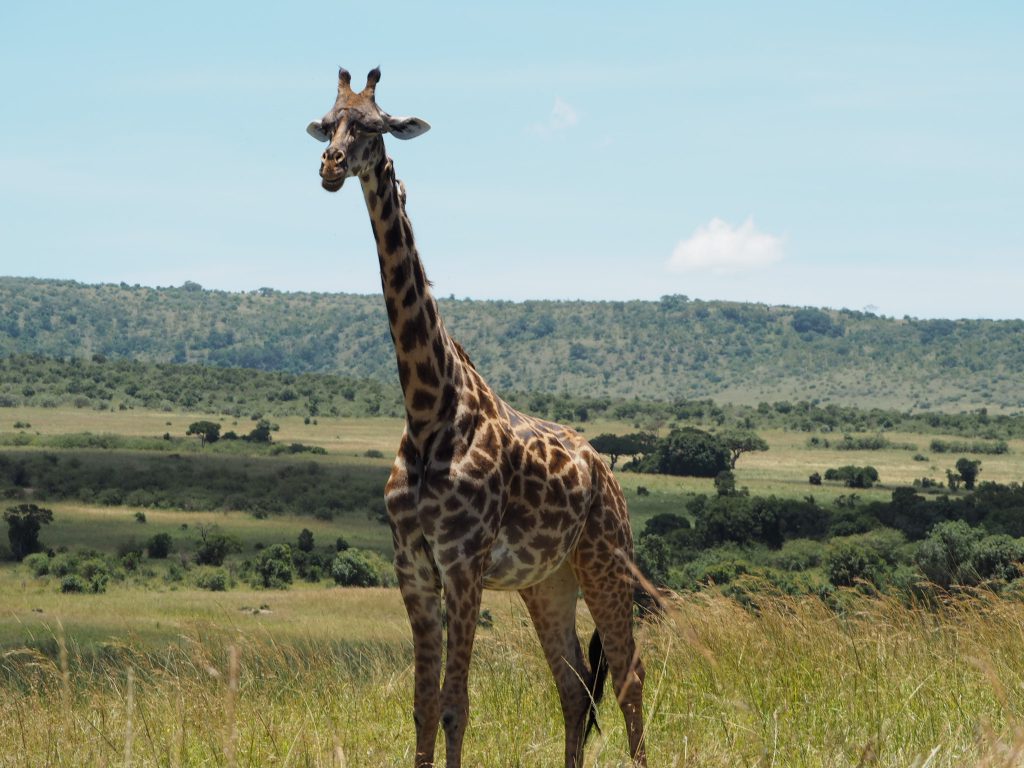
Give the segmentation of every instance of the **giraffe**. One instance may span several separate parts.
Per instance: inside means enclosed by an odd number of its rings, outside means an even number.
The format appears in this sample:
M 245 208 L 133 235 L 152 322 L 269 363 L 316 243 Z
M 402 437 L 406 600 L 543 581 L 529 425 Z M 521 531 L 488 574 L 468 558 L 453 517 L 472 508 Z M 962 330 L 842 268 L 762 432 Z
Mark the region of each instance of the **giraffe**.
M 416 117 L 392 117 L 377 106 L 374 96 L 381 71 L 372 69 L 362 92 L 352 90 L 350 73 L 340 69 L 335 104 L 322 119 L 309 124 L 306 132 L 328 145 L 320 161 L 321 186 L 336 193 L 348 177 L 359 178 L 378 252 L 382 287 L 406 410 L 406 427 L 384 492 L 394 547 L 394 566 L 413 635 L 414 677 L 415 768 L 433 766 L 439 724 L 445 733 L 447 768 L 459 768 L 469 713 L 468 673 L 483 588 L 518 591 L 526 604 L 558 691 L 565 728 L 565 766 L 578 768 L 608 670 L 624 717 L 633 765 L 646 766 L 642 704 L 644 669 L 636 650 L 632 624 L 633 546 L 626 502 L 616 479 L 594 449 L 573 429 L 520 413 L 494 394 L 461 346 L 448 334 L 420 260 L 406 208 L 406 193 L 384 148 L 383 134 L 410 140 L 431 127 Z M 596 624 L 585 662 L 576 630 L 576 608 L 580 591 Z M 442 683 L 442 599 L 447 613 L 447 653 Z

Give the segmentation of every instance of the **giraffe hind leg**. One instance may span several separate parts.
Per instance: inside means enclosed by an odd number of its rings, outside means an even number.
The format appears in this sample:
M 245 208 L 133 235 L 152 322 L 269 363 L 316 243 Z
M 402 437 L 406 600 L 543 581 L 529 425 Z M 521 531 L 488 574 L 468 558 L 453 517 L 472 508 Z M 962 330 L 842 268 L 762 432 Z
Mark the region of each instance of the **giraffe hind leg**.
M 520 591 L 529 612 L 556 685 L 562 710 L 565 730 L 565 768 L 578 768 L 583 765 L 583 748 L 589 723 L 593 717 L 594 693 L 592 675 L 584 662 L 576 629 L 576 614 L 578 583 L 570 565 L 567 563 L 544 581 Z
M 632 555 L 631 533 L 620 491 L 610 505 L 598 502 L 592 511 L 572 562 L 586 602 L 597 627 L 614 685 L 614 691 L 625 721 L 630 753 L 634 766 L 646 766 L 642 702 L 645 671 L 638 654 L 633 634 L 633 604 L 634 578 L 626 560 Z M 608 514 L 614 515 L 612 520 L 606 519 Z

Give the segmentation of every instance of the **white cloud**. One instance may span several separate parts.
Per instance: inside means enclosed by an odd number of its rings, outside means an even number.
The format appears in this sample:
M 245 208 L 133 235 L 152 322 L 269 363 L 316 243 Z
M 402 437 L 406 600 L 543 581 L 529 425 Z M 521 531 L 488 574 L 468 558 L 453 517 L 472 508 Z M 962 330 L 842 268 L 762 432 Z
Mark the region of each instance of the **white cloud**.
M 681 272 L 690 271 L 709 271 L 719 274 L 729 274 L 766 266 L 779 262 L 783 257 L 781 237 L 759 232 L 750 218 L 736 228 L 716 217 L 705 225 L 698 227 L 689 239 L 681 241 L 675 248 L 667 264 L 668 269 Z
M 556 97 L 551 112 L 545 121 L 533 124 L 531 128 L 532 132 L 543 135 L 547 135 L 568 129 L 578 123 L 579 115 L 571 105 L 560 97 Z

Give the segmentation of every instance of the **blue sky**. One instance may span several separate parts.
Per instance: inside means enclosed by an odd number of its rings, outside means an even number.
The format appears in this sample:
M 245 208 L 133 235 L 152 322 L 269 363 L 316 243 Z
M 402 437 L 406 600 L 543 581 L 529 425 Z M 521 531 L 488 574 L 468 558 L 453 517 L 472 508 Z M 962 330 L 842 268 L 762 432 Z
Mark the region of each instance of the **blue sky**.
M 361 84 L 368 69 L 382 66 L 378 102 L 392 114 L 422 116 L 434 129 L 414 141 L 388 144 L 404 182 L 420 251 L 438 294 L 477 298 L 653 299 L 672 292 L 700 298 L 839 307 L 921 317 L 1020 317 L 1024 272 L 1024 5 L 1009 3 L 533 3 L 482 4 L 326 3 L 313 6 L 225 2 L 136 3 L 5 3 L 0 11 L 0 274 L 166 285 L 192 280 L 213 288 L 379 292 L 372 236 L 355 184 L 332 196 L 318 186 L 319 146 L 303 129 L 331 105 L 339 64 Z

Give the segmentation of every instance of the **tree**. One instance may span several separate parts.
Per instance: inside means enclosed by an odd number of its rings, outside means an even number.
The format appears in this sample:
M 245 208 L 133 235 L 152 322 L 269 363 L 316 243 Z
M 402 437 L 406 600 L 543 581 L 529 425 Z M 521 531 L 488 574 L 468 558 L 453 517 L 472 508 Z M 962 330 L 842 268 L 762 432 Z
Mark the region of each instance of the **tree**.
M 145 545 L 148 555 L 152 559 L 165 559 L 169 554 L 173 547 L 173 542 L 170 534 L 165 532 L 156 534 L 149 539 Z
M 269 589 L 285 589 L 293 582 L 292 553 L 288 544 L 275 544 L 262 551 L 255 566 L 255 570 L 259 578 L 258 585 Z
M 220 431 L 221 425 L 215 422 L 204 420 L 191 423 L 186 433 L 186 436 L 198 435 L 200 438 L 202 448 L 208 443 L 216 443 L 220 438 Z
M 303 528 L 298 537 L 297 544 L 300 551 L 308 553 L 314 550 L 314 536 L 313 532 L 306 528 Z
M 255 428 L 246 436 L 243 439 L 249 442 L 264 443 L 271 443 L 271 426 L 269 422 L 265 420 L 260 420 Z
M 635 463 L 634 469 L 641 472 L 714 478 L 721 471 L 729 469 L 729 450 L 714 436 L 697 428 L 688 427 L 672 430 L 668 436 L 660 441 L 656 450 L 642 460 Z
M 735 429 L 724 432 L 717 437 L 730 452 L 730 469 L 735 469 L 736 463 L 742 453 L 769 450 L 769 445 L 765 440 L 752 431 Z
M 590 441 L 591 446 L 598 452 L 609 456 L 611 469 L 614 469 L 619 457 L 624 455 L 629 456 L 643 455 L 651 452 L 657 447 L 658 441 L 657 437 L 650 433 L 634 433 L 626 435 L 617 435 L 605 433 L 597 436 Z
M 972 460 L 962 456 L 956 463 L 955 467 L 963 483 L 966 490 L 974 490 L 977 478 L 980 473 L 981 460 Z
M 201 565 L 207 565 L 218 566 L 222 565 L 227 555 L 234 552 L 240 552 L 242 548 L 240 542 L 235 538 L 220 532 L 216 525 L 199 525 L 198 529 L 200 534 L 200 543 L 195 555 L 196 562 Z
M 39 539 L 39 533 L 42 525 L 52 523 L 53 515 L 51 510 L 38 507 L 34 504 L 23 504 L 6 509 L 3 516 L 8 526 L 8 536 L 14 558 L 20 561 L 26 556 L 42 549 Z

